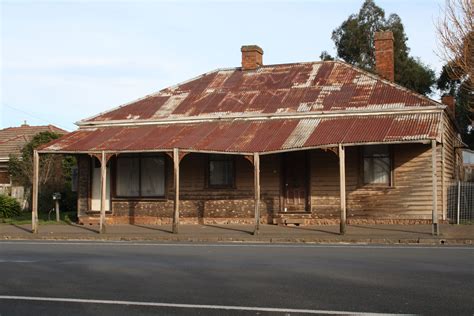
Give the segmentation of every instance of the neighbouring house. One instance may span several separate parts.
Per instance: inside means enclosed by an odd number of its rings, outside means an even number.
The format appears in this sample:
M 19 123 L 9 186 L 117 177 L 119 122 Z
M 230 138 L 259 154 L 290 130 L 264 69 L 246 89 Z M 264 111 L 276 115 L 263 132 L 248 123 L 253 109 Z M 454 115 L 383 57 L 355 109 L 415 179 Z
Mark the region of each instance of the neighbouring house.
M 457 148 L 462 146 L 454 121 L 454 102 L 447 96 L 442 104 L 394 83 L 393 36 L 390 32 L 382 32 L 375 35 L 377 76 L 341 61 L 300 62 L 288 64 L 263 65 L 263 49 L 254 45 L 241 47 L 242 66 L 215 70 L 87 119 L 78 122 L 79 129 L 41 148 L 37 153 L 65 153 L 77 155 L 79 175 L 78 192 L 78 216 L 81 223 L 143 223 L 150 224 L 173 223 L 176 231 L 179 223 L 255 223 L 257 231 L 259 223 L 298 224 L 340 224 L 343 233 L 346 223 L 433 223 L 436 231 L 438 222 L 446 221 L 446 181 L 454 178 L 461 159 Z
M 20 157 L 22 149 L 36 134 L 47 131 L 54 132 L 58 134 L 65 134 L 68 132 L 53 125 L 37 126 L 31 126 L 25 123 L 18 127 L 11 127 L 0 130 L 0 194 L 4 194 L 13 196 L 25 206 L 24 201 L 25 188 L 22 186 L 12 181 L 11 176 L 8 171 L 8 164 L 11 155 Z

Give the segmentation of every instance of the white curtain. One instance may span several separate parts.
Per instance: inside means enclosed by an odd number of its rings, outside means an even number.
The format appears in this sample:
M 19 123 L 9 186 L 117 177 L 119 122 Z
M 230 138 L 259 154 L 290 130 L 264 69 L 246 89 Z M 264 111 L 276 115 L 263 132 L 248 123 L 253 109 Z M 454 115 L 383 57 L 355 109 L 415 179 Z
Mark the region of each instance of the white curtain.
M 139 157 L 120 157 L 117 159 L 117 163 L 116 192 L 117 196 L 130 197 L 135 197 L 139 196 Z
M 141 195 L 145 197 L 158 196 L 164 196 L 165 177 L 164 170 L 164 161 L 163 157 L 141 157 Z
M 383 184 L 389 184 L 390 176 L 390 160 L 388 157 L 380 158 L 364 158 L 364 183 Z
M 379 184 L 390 185 L 390 179 L 391 165 L 390 158 L 389 149 L 387 145 L 376 145 L 372 146 L 364 146 L 364 183 L 369 184 Z

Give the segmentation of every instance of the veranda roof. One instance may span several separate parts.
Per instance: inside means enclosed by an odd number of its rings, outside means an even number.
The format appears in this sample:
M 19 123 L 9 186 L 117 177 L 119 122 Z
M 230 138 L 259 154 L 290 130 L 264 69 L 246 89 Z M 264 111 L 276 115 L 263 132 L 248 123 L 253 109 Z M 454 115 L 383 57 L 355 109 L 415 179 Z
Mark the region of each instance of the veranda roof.
M 181 124 L 157 124 L 134 126 L 116 126 L 83 128 L 67 135 L 41 148 L 40 152 L 58 152 L 77 153 L 98 152 L 102 151 L 113 152 L 169 151 L 175 148 L 191 152 L 258 153 L 266 153 L 335 146 L 339 144 L 354 144 L 416 142 L 437 139 L 442 112 L 430 113 L 349 116 L 291 119 L 241 120 L 212 121 Z

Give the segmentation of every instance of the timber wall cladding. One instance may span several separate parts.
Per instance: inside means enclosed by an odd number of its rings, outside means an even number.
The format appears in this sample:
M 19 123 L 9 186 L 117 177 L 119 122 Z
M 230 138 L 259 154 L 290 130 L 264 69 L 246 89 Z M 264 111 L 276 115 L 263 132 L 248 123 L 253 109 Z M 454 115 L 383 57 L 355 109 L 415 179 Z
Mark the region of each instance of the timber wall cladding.
M 457 133 L 447 114 L 444 112 L 443 121 L 443 125 L 444 129 L 443 134 L 443 139 L 445 155 L 444 160 L 445 158 L 445 180 L 447 181 L 456 180 L 456 167 L 460 162 L 455 160 L 457 159 L 455 152 L 455 148 L 454 145 L 456 141 Z
M 254 216 L 253 164 L 241 156 L 235 156 L 235 188 L 217 189 L 207 187 L 207 154 L 187 154 L 180 163 L 180 218 L 189 218 L 194 222 L 201 218 L 246 219 L 251 223 Z M 166 195 L 165 199 L 159 200 L 139 200 L 135 201 L 119 199 L 112 200 L 112 212 L 114 217 L 124 217 L 124 221 L 131 217 L 163 217 L 162 221 L 167 221 L 163 218 L 171 218 L 173 211 L 173 201 L 174 197 L 172 160 L 167 156 Z M 280 164 L 278 155 L 269 155 L 261 158 L 261 215 L 264 222 L 270 222 L 273 214 L 279 210 L 280 206 L 279 191 Z
M 431 219 L 432 199 L 431 154 L 431 147 L 423 144 L 392 145 L 393 157 L 394 181 L 394 187 L 372 187 L 362 185 L 360 179 L 361 165 L 359 147 L 346 147 L 346 179 L 347 201 L 347 218 L 351 219 L 370 222 L 372 220 L 416 220 Z M 340 202 L 339 189 L 338 157 L 330 151 L 313 151 L 311 155 L 311 195 L 312 217 L 319 219 L 338 219 Z

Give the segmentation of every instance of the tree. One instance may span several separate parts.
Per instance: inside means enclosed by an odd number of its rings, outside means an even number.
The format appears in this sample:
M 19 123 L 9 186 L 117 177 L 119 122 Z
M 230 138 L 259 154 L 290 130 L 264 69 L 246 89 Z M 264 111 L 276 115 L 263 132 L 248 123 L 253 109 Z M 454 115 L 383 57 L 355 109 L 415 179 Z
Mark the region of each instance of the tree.
M 400 17 L 395 14 L 391 14 L 386 20 L 384 10 L 376 5 L 373 0 L 366 0 L 357 14 L 352 14 L 337 28 L 332 32 L 332 39 L 335 44 L 337 52 L 337 56 L 349 63 L 371 72 L 375 72 L 375 60 L 374 37 L 375 32 L 389 30 L 393 32 L 394 40 L 394 50 L 395 82 L 419 93 L 427 95 L 433 92 L 431 88 L 435 82 L 435 72 L 418 59 L 409 55 L 409 49 L 407 46 L 407 37 Z
M 454 96 L 456 101 L 455 108 L 455 118 L 457 123 L 461 129 L 461 135 L 463 142 L 467 144 L 469 148 L 474 149 L 474 131 L 472 131 L 473 112 L 472 109 L 472 90 L 467 85 L 467 81 L 460 78 L 453 78 L 452 76 L 453 72 L 457 72 L 456 66 L 451 64 L 446 64 L 443 68 L 441 73 L 437 81 L 437 86 L 441 93 Z
M 322 51 L 320 55 L 320 60 L 325 61 L 333 61 L 334 59 L 335 58 L 331 56 L 333 55 L 331 55 L 326 51 Z
M 456 118 L 462 130 L 462 135 L 463 140 L 471 149 L 474 148 L 474 132 L 472 129 L 474 125 L 474 13 L 474 4 L 472 0 L 446 0 L 444 15 L 440 17 L 437 24 L 438 42 L 439 44 L 438 55 L 446 63 L 438 80 L 438 86 L 440 90 L 456 97 Z
M 41 188 L 41 192 L 39 200 L 39 210 L 49 210 L 48 205 L 52 205 L 51 194 L 54 192 L 62 192 L 64 197 L 63 200 L 67 200 L 67 208 L 71 210 L 75 209 L 74 204 L 70 202 L 75 198 L 71 191 L 71 171 L 75 163 L 75 159 L 70 156 L 65 156 L 54 154 L 41 154 L 39 164 L 39 183 Z M 31 191 L 33 175 L 33 151 L 40 146 L 60 137 L 57 133 L 46 131 L 35 135 L 22 149 L 20 157 L 11 155 L 9 161 L 9 171 L 12 176 L 13 181 L 25 187 L 25 198 L 31 202 Z
M 439 20 L 436 26 L 438 35 L 439 45 L 438 54 L 446 64 L 446 72 L 452 80 L 459 80 L 463 83 L 462 87 L 472 92 L 474 88 L 474 2 L 471 0 L 446 0 L 445 10 L 443 10 L 444 14 Z

